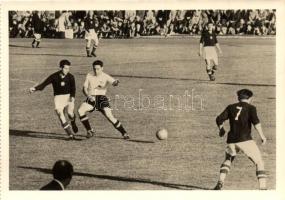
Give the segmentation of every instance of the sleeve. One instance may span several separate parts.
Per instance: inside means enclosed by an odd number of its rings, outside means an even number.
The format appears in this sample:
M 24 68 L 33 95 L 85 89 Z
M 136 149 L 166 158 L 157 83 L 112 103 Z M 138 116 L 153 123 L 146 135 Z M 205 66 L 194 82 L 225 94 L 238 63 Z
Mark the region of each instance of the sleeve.
M 71 87 L 70 90 L 70 95 L 71 97 L 75 97 L 76 89 L 75 79 L 73 75 L 71 75 L 70 86 Z
M 107 75 L 107 80 L 110 84 L 114 84 L 112 83 L 116 80 L 114 78 L 109 75 Z
M 229 117 L 229 110 L 228 112 L 229 108 L 229 105 L 218 117 L 217 115 L 216 122 L 217 126 L 219 126 L 223 124 L 225 120 L 226 121 Z
M 202 32 L 201 34 L 200 43 L 202 43 L 203 45 L 204 41 L 204 33 Z
M 250 111 L 250 115 L 251 123 L 255 125 L 259 123 L 260 123 L 260 121 L 257 115 L 257 112 L 256 107 L 253 106 L 251 110 Z
M 51 83 L 52 83 L 53 77 L 53 75 L 51 75 L 47 78 L 40 84 L 35 87 L 36 90 L 42 90 L 48 85 Z
M 84 88 L 88 88 L 89 82 L 89 74 L 87 74 L 85 80 L 84 84 L 83 85 Z

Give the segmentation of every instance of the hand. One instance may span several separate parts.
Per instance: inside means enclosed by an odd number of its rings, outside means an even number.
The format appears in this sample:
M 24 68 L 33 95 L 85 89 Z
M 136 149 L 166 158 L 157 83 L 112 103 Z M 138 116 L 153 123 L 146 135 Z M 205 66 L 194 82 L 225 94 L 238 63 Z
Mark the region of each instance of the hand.
M 95 97 L 93 96 L 88 96 L 87 99 L 88 97 L 88 101 L 93 102 L 95 102 Z
M 222 57 L 223 54 L 222 51 L 220 49 L 219 53 Z
M 75 98 L 74 97 L 70 97 L 69 100 L 69 102 L 74 102 L 75 100 Z
M 221 127 L 219 131 L 219 136 L 222 137 L 224 136 L 226 132 L 224 128 L 225 127 Z
M 37 90 L 33 87 L 32 86 L 29 90 L 30 93 L 32 93 L 36 91 Z
M 118 86 L 119 82 L 119 80 L 115 80 L 112 85 L 114 86 Z
M 267 141 L 267 140 L 264 136 L 262 139 L 261 137 L 262 145 L 265 145 Z

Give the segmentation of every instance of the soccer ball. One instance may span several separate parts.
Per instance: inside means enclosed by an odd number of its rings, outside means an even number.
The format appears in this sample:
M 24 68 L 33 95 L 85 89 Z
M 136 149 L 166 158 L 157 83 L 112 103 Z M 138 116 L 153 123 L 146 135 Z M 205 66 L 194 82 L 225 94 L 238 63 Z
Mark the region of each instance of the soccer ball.
M 159 129 L 156 133 L 156 137 L 160 140 L 164 140 L 167 139 L 168 135 L 168 131 L 164 128 Z

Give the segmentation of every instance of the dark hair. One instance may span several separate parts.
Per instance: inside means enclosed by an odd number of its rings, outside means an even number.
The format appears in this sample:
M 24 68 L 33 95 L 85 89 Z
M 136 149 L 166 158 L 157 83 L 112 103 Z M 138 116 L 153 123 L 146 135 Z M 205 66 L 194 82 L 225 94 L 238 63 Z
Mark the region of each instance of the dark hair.
M 69 161 L 65 160 L 57 160 L 52 169 L 53 175 L 54 178 L 59 180 L 63 180 L 69 178 L 71 178 L 73 174 L 73 167 L 71 163 Z
M 96 65 L 101 65 L 99 66 L 103 67 L 103 62 L 100 60 L 95 60 L 93 63 L 93 67 Z
M 253 92 L 251 90 L 247 89 L 242 89 L 238 91 L 237 90 L 237 95 L 239 100 L 246 99 L 248 99 L 253 96 Z
M 59 64 L 60 68 L 63 68 L 65 64 L 66 65 L 70 65 L 69 66 L 71 65 L 70 61 L 66 60 L 61 60 Z

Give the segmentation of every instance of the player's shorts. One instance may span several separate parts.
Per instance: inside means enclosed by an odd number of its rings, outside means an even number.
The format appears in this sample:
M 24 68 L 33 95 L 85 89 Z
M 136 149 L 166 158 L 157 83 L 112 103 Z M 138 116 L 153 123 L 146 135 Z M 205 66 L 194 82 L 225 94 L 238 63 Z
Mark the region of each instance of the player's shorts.
M 250 159 L 255 163 L 258 163 L 263 162 L 262 159 L 260 151 L 258 147 L 255 142 L 256 141 L 250 140 L 247 141 L 235 143 L 229 143 L 226 148 L 226 153 L 232 156 L 236 156 L 236 154 L 240 151 L 241 151 Z
M 86 104 L 87 102 L 87 104 L 92 106 L 92 109 L 87 111 L 91 112 L 95 110 L 103 111 L 103 109 L 107 107 L 108 108 L 110 108 L 109 99 L 104 95 L 96 95 L 95 98 L 95 103 L 93 100 L 93 102 L 88 99 L 88 97 L 85 101 Z
M 89 29 L 87 33 L 87 30 L 85 34 L 85 39 L 88 40 L 94 40 L 96 45 L 98 45 L 98 38 L 97 34 L 94 29 Z
M 41 39 L 41 34 L 38 33 L 34 33 L 34 36 L 36 41 L 40 41 Z
M 64 110 L 65 107 L 67 107 L 68 111 L 68 113 L 73 113 L 74 107 L 74 102 L 70 102 L 69 100 L 70 98 L 70 94 L 66 94 L 62 95 L 55 95 L 54 98 L 55 110 Z
M 204 49 L 203 56 L 204 59 L 208 61 L 207 62 L 212 60 L 216 66 L 217 64 L 218 66 L 218 56 L 216 51 L 216 47 L 214 46 L 207 46 L 202 49 Z

